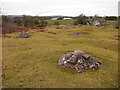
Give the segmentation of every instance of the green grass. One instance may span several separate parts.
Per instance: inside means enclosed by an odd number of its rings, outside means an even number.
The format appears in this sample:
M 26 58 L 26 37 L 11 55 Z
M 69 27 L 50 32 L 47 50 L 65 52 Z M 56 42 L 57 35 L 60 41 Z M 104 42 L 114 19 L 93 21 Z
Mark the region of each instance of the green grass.
M 50 26 L 52 24 L 56 21 L 60 22 L 60 24 L 74 24 L 75 19 L 72 19 L 68 20 L 46 20 Z M 102 23 L 117 23 L 117 21 L 112 21 L 108 20 L 110 21 L 102 21 Z
M 47 20 L 48 22 L 48 24 L 52 24 L 56 21 L 60 22 L 60 24 L 73 24 L 75 20 L 73 19 L 69 19 L 71 20 Z
M 47 26 L 46 30 L 54 32 L 58 33 L 57 34 L 53 34 L 40 32 L 36 32 L 36 30 L 30 30 L 29 33 L 32 34 L 32 37 L 24 39 L 17 39 L 13 37 L 15 36 L 19 34 L 17 33 L 8 34 L 13 38 L 3 38 L 3 87 L 11 88 L 117 88 L 118 86 L 118 41 L 115 36 L 117 36 L 119 31 L 112 26 L 106 26 L 106 29 L 100 30 L 98 27 L 94 26 L 75 26 L 69 25 L 70 29 L 63 30 L 61 29 L 56 29 L 56 26 Z M 66 68 L 57 65 L 58 57 L 67 53 L 76 50 L 81 50 L 92 55 L 100 61 L 102 62 L 101 68 L 100 68 L 96 71 L 88 71 L 81 73 L 77 73 L 76 71 Z M 85 33 L 83 36 L 75 37 L 72 36 L 73 32 L 79 32 Z
M 102 23 L 117 23 L 117 21 L 107 20 L 109 21 L 102 21 Z

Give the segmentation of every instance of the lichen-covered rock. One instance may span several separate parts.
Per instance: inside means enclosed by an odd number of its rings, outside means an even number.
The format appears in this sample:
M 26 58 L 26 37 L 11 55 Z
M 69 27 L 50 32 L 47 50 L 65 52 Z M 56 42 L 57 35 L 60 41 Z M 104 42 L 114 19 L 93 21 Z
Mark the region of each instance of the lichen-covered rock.
M 99 68 L 102 63 L 97 60 L 96 58 L 91 56 L 91 55 L 78 50 L 78 51 L 68 53 L 60 57 L 58 61 L 58 65 L 69 68 L 77 70 L 78 72 L 82 72 L 89 69 L 96 70 Z

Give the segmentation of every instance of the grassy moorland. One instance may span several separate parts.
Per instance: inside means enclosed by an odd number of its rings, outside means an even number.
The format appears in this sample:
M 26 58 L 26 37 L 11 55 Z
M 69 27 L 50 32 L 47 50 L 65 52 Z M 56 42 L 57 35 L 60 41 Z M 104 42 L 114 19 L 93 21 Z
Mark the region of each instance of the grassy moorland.
M 76 19 L 69 19 L 71 20 L 67 19 L 69 20 L 57 20 L 60 24 L 74 24 L 75 20 Z M 113 21 L 107 20 L 109 21 L 103 21 L 100 23 L 109 23 L 107 24 L 112 23 L 117 23 L 117 21 Z M 46 20 L 47 21 L 49 25 L 53 24 L 56 20 Z
M 67 19 L 69 20 L 57 20 L 60 24 L 74 24 L 75 19 L 69 19 L 71 20 Z M 56 20 L 47 20 L 48 24 L 53 24 Z
M 75 26 L 69 25 L 67 26 L 71 29 L 63 29 L 61 28 L 57 29 L 55 28 L 60 26 L 49 26 L 44 29 L 57 34 L 46 33 L 42 32 L 37 32 L 36 33 L 37 29 L 33 29 L 28 32 L 33 35 L 32 36 L 32 37 L 24 39 L 17 39 L 13 37 L 17 35 L 20 33 L 12 33 L 7 35 L 11 36 L 11 38 L 3 37 L 3 87 L 11 88 L 117 88 L 118 86 L 118 34 L 118 30 L 113 27 L 115 26 L 106 26 L 106 29 L 99 29 L 98 27 L 94 26 Z M 92 55 L 100 61 L 102 62 L 101 68 L 100 68 L 96 71 L 89 71 L 91 70 L 81 73 L 77 73 L 76 71 L 66 68 L 58 66 L 57 63 L 58 57 L 62 55 L 75 50 L 81 50 Z M 72 34 L 75 32 L 79 32 L 83 33 L 83 35 L 78 37 L 74 37 Z

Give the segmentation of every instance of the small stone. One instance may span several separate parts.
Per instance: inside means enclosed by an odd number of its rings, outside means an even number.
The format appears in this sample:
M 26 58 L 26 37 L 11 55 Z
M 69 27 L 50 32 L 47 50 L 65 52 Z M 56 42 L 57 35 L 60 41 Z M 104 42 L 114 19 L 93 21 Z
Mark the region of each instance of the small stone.
M 66 62 L 68 61 L 64 61 L 64 64 L 68 63 Z
M 92 56 L 89 54 L 83 54 L 82 57 L 86 59 L 90 58 Z

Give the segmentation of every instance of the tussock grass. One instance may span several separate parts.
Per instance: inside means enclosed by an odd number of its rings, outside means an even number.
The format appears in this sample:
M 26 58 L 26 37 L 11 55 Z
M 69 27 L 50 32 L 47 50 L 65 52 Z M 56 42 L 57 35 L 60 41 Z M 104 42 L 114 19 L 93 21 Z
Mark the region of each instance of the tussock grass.
M 41 32 L 36 32 L 36 30 L 30 30 L 29 33 L 32 34 L 32 37 L 24 39 L 20 39 L 12 38 L 18 34 L 19 33 L 14 33 L 8 34 L 13 37 L 11 38 L 3 38 L 3 87 L 7 87 L 8 88 L 12 87 L 17 88 L 70 88 L 117 88 L 118 86 L 118 41 L 115 36 L 118 35 L 118 30 L 108 26 L 107 25 L 106 29 L 100 30 L 98 27 L 94 26 L 79 26 L 81 27 L 69 25 L 70 29 L 63 30 L 61 29 L 56 29 L 56 26 L 49 26 L 45 29 L 52 32 L 56 32 L 58 34 L 53 34 Z M 96 58 L 103 63 L 100 69 L 96 71 L 89 71 L 91 70 L 81 73 L 77 73 L 76 71 L 66 68 L 61 67 L 57 65 L 57 61 L 59 57 L 60 56 L 69 52 L 75 51 L 76 50 L 81 50 L 92 55 Z M 75 32 L 77 32 L 86 33 L 81 36 L 75 38 L 72 34 Z

